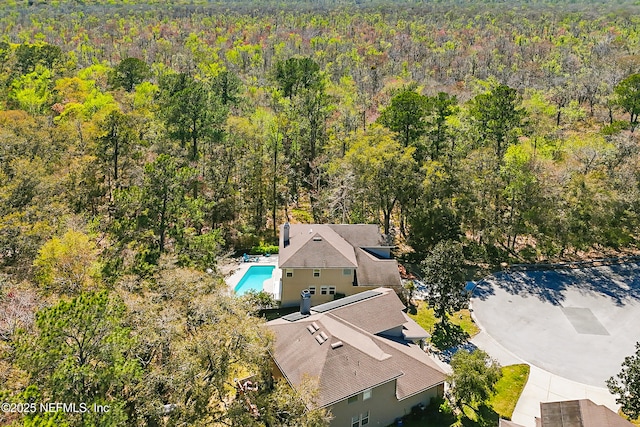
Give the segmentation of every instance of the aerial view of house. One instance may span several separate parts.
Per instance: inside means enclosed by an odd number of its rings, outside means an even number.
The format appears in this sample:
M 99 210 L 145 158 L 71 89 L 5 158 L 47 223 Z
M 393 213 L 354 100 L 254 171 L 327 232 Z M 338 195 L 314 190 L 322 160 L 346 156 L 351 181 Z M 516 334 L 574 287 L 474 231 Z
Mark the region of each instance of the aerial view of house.
M 313 304 L 318 304 L 332 300 L 338 295 L 347 296 L 382 286 L 399 289 L 401 284 L 397 261 L 391 255 L 392 246 L 388 244 L 380 233 L 378 225 L 372 224 L 293 224 L 285 223 L 280 228 L 279 253 L 278 267 L 282 270 L 281 289 L 281 306 L 290 306 L 298 304 L 301 291 L 305 289 L 309 290 Z
M 0 0 L 0 427 L 526 427 L 640 427 L 640 0 Z
M 331 410 L 331 426 L 385 426 L 419 408 L 427 407 L 432 398 L 443 397 L 445 372 L 417 343 L 430 336 L 403 312 L 405 308 L 393 289 L 377 288 L 332 302 L 311 306 L 308 292 L 301 297 L 301 311 L 268 322 L 267 327 L 275 333 L 276 339 L 272 353 L 276 376 L 284 377 L 294 389 L 305 377 L 318 378 L 318 395 L 315 405 Z

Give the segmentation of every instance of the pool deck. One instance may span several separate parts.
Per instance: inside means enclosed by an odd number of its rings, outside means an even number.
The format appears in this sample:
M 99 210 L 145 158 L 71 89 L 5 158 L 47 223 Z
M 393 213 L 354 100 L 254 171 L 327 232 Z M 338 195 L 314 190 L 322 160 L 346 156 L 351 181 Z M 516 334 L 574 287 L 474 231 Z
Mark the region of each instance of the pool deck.
M 274 271 L 271 279 L 267 279 L 263 284 L 263 290 L 273 295 L 276 300 L 280 300 L 280 292 L 279 285 L 281 278 L 281 270 L 277 267 L 278 263 L 278 255 L 272 255 L 268 257 L 260 256 L 259 257 L 257 262 L 247 262 L 239 261 L 238 267 L 234 270 L 232 274 L 224 279 L 229 286 L 231 293 L 251 266 L 263 266 L 272 265 L 276 267 Z

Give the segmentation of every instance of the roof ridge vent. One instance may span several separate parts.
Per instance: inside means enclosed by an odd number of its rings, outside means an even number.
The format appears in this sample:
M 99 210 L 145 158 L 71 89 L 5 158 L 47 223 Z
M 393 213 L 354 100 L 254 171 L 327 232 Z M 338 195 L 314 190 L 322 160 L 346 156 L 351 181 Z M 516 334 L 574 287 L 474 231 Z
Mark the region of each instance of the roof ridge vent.
M 332 349 L 336 349 L 343 346 L 343 342 L 342 341 L 339 341 L 332 343 L 331 346 Z
M 321 236 L 317 235 L 315 236 L 314 236 L 312 240 L 318 242 L 318 241 L 322 241 L 323 240 Z

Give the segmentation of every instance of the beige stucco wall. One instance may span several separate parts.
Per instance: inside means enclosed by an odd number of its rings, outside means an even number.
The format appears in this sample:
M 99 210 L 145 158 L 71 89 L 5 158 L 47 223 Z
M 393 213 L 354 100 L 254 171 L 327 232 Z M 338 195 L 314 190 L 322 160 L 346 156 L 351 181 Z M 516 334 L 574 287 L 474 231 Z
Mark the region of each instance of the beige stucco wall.
M 353 272 L 349 275 L 343 275 L 343 269 L 320 269 L 320 277 L 313 277 L 313 269 L 293 269 L 293 277 L 286 277 L 286 269 L 282 269 L 282 285 L 281 306 L 292 306 L 300 304 L 300 295 L 302 290 L 306 289 L 310 286 L 316 286 L 316 294 L 311 296 L 311 305 L 313 306 L 334 300 L 334 295 L 321 295 L 321 286 L 336 286 L 336 293 L 342 293 L 348 296 L 362 291 L 367 289 L 353 286 Z
M 393 423 L 397 417 L 401 417 L 410 413 L 412 408 L 422 402 L 425 406 L 429 404 L 432 397 L 442 396 L 443 392 L 443 386 L 437 386 L 431 389 L 400 401 L 396 399 L 396 385 L 394 380 L 377 387 L 373 389 L 371 398 L 364 401 L 362 399 L 362 393 L 358 394 L 358 401 L 349 404 L 347 399 L 330 406 L 331 412 L 334 418 L 331 422 L 331 427 L 336 427 L 351 426 L 351 421 L 352 417 L 369 412 L 369 422 L 368 426 L 376 426 L 385 427 Z

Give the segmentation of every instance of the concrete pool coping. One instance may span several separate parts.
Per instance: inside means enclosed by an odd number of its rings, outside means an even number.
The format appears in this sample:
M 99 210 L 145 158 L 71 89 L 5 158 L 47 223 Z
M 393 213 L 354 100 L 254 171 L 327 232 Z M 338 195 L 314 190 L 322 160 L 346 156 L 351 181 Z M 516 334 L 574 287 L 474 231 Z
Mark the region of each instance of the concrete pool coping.
M 230 291 L 233 292 L 235 288 L 250 267 L 255 266 L 275 266 L 274 271 L 271 278 L 264 281 L 272 283 L 263 283 L 263 290 L 273 295 L 275 299 L 279 299 L 279 284 L 281 276 L 281 271 L 278 267 L 278 255 L 270 255 L 269 257 L 259 256 L 257 262 L 240 262 L 237 268 L 227 277 L 225 279 Z

